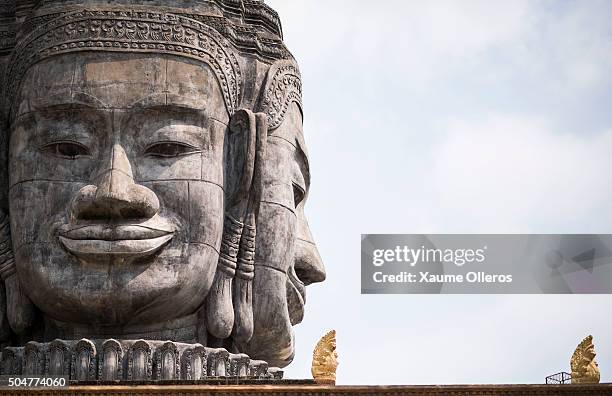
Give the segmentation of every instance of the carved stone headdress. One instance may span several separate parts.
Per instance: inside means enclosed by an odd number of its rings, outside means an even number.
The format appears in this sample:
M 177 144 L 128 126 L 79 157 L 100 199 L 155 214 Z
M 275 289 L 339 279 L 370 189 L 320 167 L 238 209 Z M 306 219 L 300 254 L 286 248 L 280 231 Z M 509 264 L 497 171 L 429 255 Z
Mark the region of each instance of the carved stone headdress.
M 79 51 L 134 52 L 167 53 L 203 61 L 209 65 L 220 82 L 226 107 L 230 115 L 241 107 L 266 113 L 271 131 L 280 125 L 289 103 L 297 102 L 301 109 L 301 82 L 297 64 L 283 42 L 282 29 L 278 14 L 260 0 L 178 0 L 170 2 L 161 2 L 118 0 L 0 0 L 0 126 L 0 152 L 0 163 L 6 164 L 6 128 L 21 79 L 30 66 L 50 56 Z M 6 195 L 0 191 L 0 209 L 6 207 Z M 0 186 L 7 183 L 3 173 L 0 177 Z
M 221 84 L 227 108 L 231 115 L 241 104 L 243 89 L 242 71 L 256 60 L 266 65 L 281 59 L 292 59 L 291 55 L 282 42 L 282 32 L 278 15 L 261 1 L 221 0 L 180 1 L 168 2 L 168 6 L 152 6 L 146 1 L 91 1 L 44 0 L 40 1 L 0 1 L 0 68 L 4 68 L 6 97 L 10 100 L 27 68 L 42 59 L 55 55 L 79 51 L 141 52 L 168 53 L 201 60 L 210 65 Z M 238 54 L 245 55 L 250 61 L 239 59 Z
M 281 24 L 278 15 L 261 0 L 176 0 L 171 2 L 135 0 L 0 0 L 0 99 L 0 149 L 0 269 L 8 299 L 27 300 L 19 288 L 12 266 L 8 223 L 4 217 L 7 213 L 7 142 L 11 113 L 22 78 L 30 67 L 43 59 L 62 54 L 81 51 L 127 52 L 172 54 L 201 61 L 209 65 L 219 82 L 227 111 L 238 122 L 245 117 L 251 117 L 257 127 L 249 142 L 252 155 L 262 159 L 266 135 L 281 125 L 289 105 L 294 101 L 301 108 L 301 81 L 298 67 L 283 41 Z M 226 216 L 219 268 L 207 302 L 209 315 L 213 314 L 215 323 L 226 323 L 208 330 L 217 338 L 227 338 L 233 330 L 235 336 L 247 341 L 252 333 L 251 288 L 248 284 L 253 277 L 256 221 L 260 188 L 249 188 L 239 213 L 230 213 Z M 250 184 L 256 184 L 261 173 L 261 163 L 252 170 Z M 9 323 L 12 317 L 33 318 L 27 312 L 8 312 Z M 222 291 L 235 281 L 233 298 Z M 26 300 L 19 309 L 30 309 Z M 24 327 L 11 322 L 13 330 Z M 0 330 L 7 327 L 0 322 Z

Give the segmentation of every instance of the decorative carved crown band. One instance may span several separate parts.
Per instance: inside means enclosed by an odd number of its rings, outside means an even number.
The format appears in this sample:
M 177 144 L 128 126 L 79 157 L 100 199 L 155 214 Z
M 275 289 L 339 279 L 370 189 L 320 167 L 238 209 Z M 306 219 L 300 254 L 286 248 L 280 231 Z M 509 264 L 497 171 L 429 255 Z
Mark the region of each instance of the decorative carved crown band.
M 236 49 L 213 28 L 193 19 L 171 13 L 139 11 L 122 9 L 103 10 L 95 9 L 69 12 L 50 20 L 46 21 L 24 37 L 20 38 L 11 61 L 7 75 L 9 87 L 8 98 L 14 98 L 20 82 L 28 68 L 41 60 L 51 56 L 78 51 L 135 52 L 164 53 L 183 56 L 202 61 L 209 65 L 219 81 L 228 113 L 233 114 L 238 108 L 241 98 L 242 75 L 236 55 Z
M 261 100 L 260 111 L 265 112 L 268 116 L 268 123 L 270 131 L 279 127 L 284 119 L 287 111 L 291 103 L 297 103 L 301 112 L 303 111 L 302 96 L 302 86 L 300 73 L 296 63 L 291 60 L 283 60 L 275 62 L 269 71 L 268 76 Z

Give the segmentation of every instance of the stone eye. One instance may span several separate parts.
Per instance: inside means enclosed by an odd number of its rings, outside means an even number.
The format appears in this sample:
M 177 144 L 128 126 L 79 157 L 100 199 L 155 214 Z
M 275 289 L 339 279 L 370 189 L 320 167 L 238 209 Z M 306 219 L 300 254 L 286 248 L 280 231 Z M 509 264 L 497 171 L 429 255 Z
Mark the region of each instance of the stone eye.
M 305 196 L 305 192 L 304 189 L 295 183 L 292 184 L 293 188 L 294 198 L 294 204 L 296 208 L 303 200 Z
M 56 142 L 45 145 L 41 149 L 42 152 L 62 158 L 72 159 L 76 159 L 81 157 L 90 155 L 89 149 L 86 147 L 78 143 L 70 141 L 63 141 L 59 142 Z
M 195 153 L 200 151 L 195 147 L 188 144 L 176 142 L 162 142 L 160 143 L 156 143 L 150 146 L 145 150 L 145 154 L 156 157 L 173 157 Z

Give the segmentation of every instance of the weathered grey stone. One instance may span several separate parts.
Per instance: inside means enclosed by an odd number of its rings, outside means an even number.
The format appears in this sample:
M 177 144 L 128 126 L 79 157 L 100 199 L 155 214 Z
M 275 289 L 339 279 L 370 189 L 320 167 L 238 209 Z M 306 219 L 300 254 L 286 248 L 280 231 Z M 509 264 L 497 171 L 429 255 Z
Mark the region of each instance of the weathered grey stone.
M 105 381 L 111 381 L 123 379 L 123 368 L 124 350 L 121 344 L 117 340 L 109 339 L 102 344 L 101 352 L 98 359 L 98 379 Z
M 244 354 L 230 354 L 229 358 L 229 362 L 230 366 L 228 374 L 233 377 L 246 377 L 249 375 L 249 371 L 250 359 L 248 355 Z
M 153 364 L 153 349 L 150 342 L 142 340 L 138 340 L 129 347 L 127 354 L 127 380 L 132 381 L 141 381 L 152 380 L 153 370 L 152 366 Z
M 258 360 L 251 360 L 250 359 L 248 373 L 249 371 L 249 376 L 254 377 L 264 377 L 267 375 L 268 371 L 268 363 L 264 361 Z
M 207 377 L 207 354 L 205 348 L 199 344 L 187 346 L 182 352 L 181 363 L 181 378 L 187 380 L 199 380 Z
M 71 346 L 69 342 L 58 340 L 53 340 L 48 346 L 45 357 L 45 372 L 53 376 L 68 376 L 71 371 Z M 81 370 L 78 370 L 77 377 L 81 377 Z M 79 364 L 78 360 L 75 364 Z
M 70 378 L 80 381 L 89 381 L 97 379 L 97 368 L 98 364 L 97 359 L 97 350 L 95 345 L 91 340 L 83 339 L 77 342 L 73 345 L 70 372 Z
M 23 375 L 40 376 L 44 375 L 46 367 L 46 358 L 48 350 L 48 344 L 43 344 L 31 341 L 25 345 L 24 350 Z
M 27 2 L 16 8 L 13 0 L 0 4 L 0 25 L 11 27 L 11 40 L 0 41 L 0 162 L 0 295 L 0 344 L 5 347 L 1 369 L 11 373 L 68 373 L 73 380 L 197 380 L 209 377 L 239 376 L 275 377 L 268 365 L 285 367 L 294 356 L 293 326 L 303 320 L 306 285 L 324 280 L 325 273 L 303 211 L 311 180 L 302 127 L 301 80 L 297 64 L 283 43 L 278 15 L 261 1 L 207 0 L 156 2 L 116 0 Z
M 179 353 L 176 345 L 171 342 L 165 342 L 161 347 L 156 348 L 154 365 L 155 369 L 155 379 L 160 380 L 169 380 L 181 378 L 180 373 L 180 366 Z
M 2 374 L 7 375 L 10 373 L 14 373 L 14 375 L 22 375 L 23 353 L 23 347 L 6 347 L 2 352 Z
M 208 367 L 207 368 L 208 375 L 212 377 L 224 377 L 229 375 L 229 353 L 225 349 L 219 348 L 206 348 L 207 358 L 208 356 L 207 363 Z
M 271 378 L 272 379 L 282 379 L 284 374 L 284 372 L 279 368 L 271 368 L 267 370 L 269 371 L 268 372 L 267 376 Z
M 277 369 L 268 369 L 267 362 L 251 360 L 247 354 L 232 354 L 222 348 L 207 348 L 199 344 L 187 344 L 168 341 L 124 340 L 96 340 L 82 339 L 78 341 L 67 341 L 58 339 L 48 343 L 29 342 L 25 347 L 5 347 L 2 351 L 1 375 L 35 375 L 66 376 L 73 382 L 150 381 L 204 380 L 208 378 L 249 378 L 253 379 L 282 378 Z

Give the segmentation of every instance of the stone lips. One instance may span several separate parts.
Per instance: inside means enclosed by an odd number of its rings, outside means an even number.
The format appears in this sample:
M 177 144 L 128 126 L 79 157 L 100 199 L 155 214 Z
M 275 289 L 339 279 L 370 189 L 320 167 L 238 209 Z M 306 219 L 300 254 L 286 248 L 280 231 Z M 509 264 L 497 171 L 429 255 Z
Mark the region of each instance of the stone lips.
M 269 368 L 266 362 L 258 360 L 251 360 L 247 354 L 233 354 L 222 348 L 208 348 L 198 344 L 190 344 L 167 341 L 137 340 L 94 340 L 83 339 L 76 341 L 55 340 L 49 343 L 28 342 L 24 347 L 5 347 L 2 352 L 0 369 L 1 375 L 66 376 L 72 382 L 146 381 L 199 380 L 210 378 L 283 379 L 283 372 L 277 368 Z

